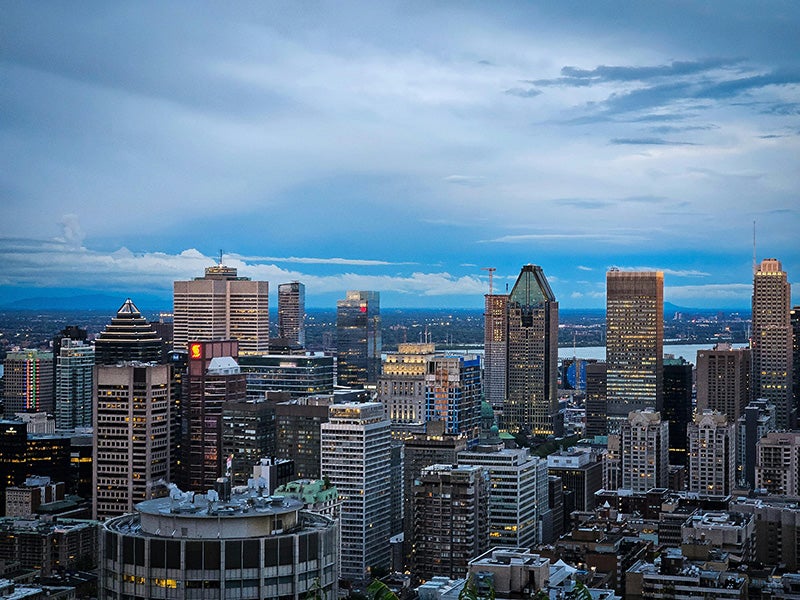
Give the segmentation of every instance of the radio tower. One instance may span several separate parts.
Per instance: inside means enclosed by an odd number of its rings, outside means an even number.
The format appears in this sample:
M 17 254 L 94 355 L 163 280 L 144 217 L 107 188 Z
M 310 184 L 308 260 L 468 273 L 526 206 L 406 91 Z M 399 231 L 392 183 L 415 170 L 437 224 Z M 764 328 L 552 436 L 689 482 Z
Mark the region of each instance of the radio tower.
M 489 275 L 489 295 L 493 295 L 493 274 L 496 270 L 496 268 L 492 267 L 485 267 L 480 269 L 483 270 L 488 271 Z

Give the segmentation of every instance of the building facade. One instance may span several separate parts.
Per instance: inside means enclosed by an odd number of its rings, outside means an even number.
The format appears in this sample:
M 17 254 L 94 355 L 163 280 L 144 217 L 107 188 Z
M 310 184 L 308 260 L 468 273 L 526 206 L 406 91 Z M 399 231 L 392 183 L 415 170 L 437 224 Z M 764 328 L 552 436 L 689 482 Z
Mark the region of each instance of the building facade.
M 558 374 L 558 304 L 540 266 L 524 265 L 509 297 L 508 310 L 507 396 L 503 409 L 504 429 L 514 432 L 519 431 L 536 436 L 561 435 L 563 422 L 559 419 L 557 382 Z
M 321 444 L 320 461 L 322 476 L 335 485 L 342 500 L 340 524 L 341 541 L 340 570 L 342 578 L 353 581 L 368 579 L 372 568 L 388 568 L 390 563 L 391 481 L 391 443 L 390 422 L 385 418 L 382 404 L 369 402 L 360 404 L 350 403 L 331 405 L 329 409 L 329 420 L 321 425 Z
M 653 488 L 667 488 L 669 479 L 669 433 L 668 422 L 662 420 L 659 412 L 646 410 L 630 412 L 626 422 L 622 425 L 619 436 L 621 483 L 620 488 L 643 493 Z
M 425 421 L 444 421 L 446 434 L 464 434 L 471 442 L 477 442 L 480 432 L 481 390 L 481 376 L 480 359 L 475 355 L 434 355 L 427 360 L 425 379 Z
M 95 362 L 95 354 L 94 347 L 81 341 L 76 341 L 65 337 L 60 345 L 59 354 L 54 357 L 56 364 L 55 397 L 55 412 L 56 426 L 60 429 L 70 429 L 92 427 L 92 410 L 93 370 Z
M 337 384 L 342 386 L 357 387 L 369 383 L 376 383 L 380 374 L 382 345 L 380 307 L 380 293 L 372 291 L 347 291 L 345 299 L 337 301 Z
M 305 348 L 305 285 L 297 281 L 288 283 L 278 285 L 278 337 Z
M 99 520 L 133 511 L 134 504 L 152 497 L 154 483 L 171 480 L 170 458 L 174 450 L 171 425 L 172 399 L 170 366 L 128 362 L 110 366 L 95 366 L 94 376 L 95 384 L 93 428 L 93 445 L 94 449 L 93 476 L 95 488 L 92 517 Z
M 272 355 L 262 355 L 260 356 L 240 356 L 238 362 L 247 379 L 247 396 L 253 399 L 263 399 L 266 392 L 273 391 L 288 392 L 292 398 L 301 398 L 311 395 L 332 393 L 334 388 L 335 367 L 333 356 Z
M 265 281 L 252 281 L 248 278 L 238 277 L 237 269 L 220 264 L 205 269 L 205 276 L 189 281 L 174 281 L 173 334 L 173 348 L 177 351 L 187 351 L 188 343 L 193 340 L 208 341 L 235 339 L 239 342 L 239 351 L 241 355 L 265 354 L 269 353 L 269 322 L 268 299 L 269 284 Z
M 751 399 L 765 398 L 775 405 L 777 426 L 782 429 L 793 427 L 795 420 L 794 403 L 792 395 L 793 367 L 793 346 L 792 328 L 790 320 L 791 288 L 787 276 L 779 260 L 774 259 L 764 259 L 754 274 L 752 305 L 752 334 L 751 338 L 752 362 Z
M 508 328 L 508 294 L 487 294 L 485 298 L 484 327 L 484 384 L 485 398 L 492 406 L 495 411 L 499 413 L 502 409 L 506 399 L 507 390 Z
M 669 422 L 669 464 L 674 465 L 686 465 L 688 444 L 687 437 L 687 425 L 691 422 L 693 410 L 692 402 L 693 390 L 693 365 L 689 362 L 682 358 L 664 357 L 663 362 L 663 407 L 661 413 L 662 419 Z
M 162 363 L 162 340 L 147 320 L 131 300 L 127 299 L 120 308 L 115 316 L 95 341 L 95 361 L 97 365 L 112 365 L 122 362 L 130 361 Z
M 712 350 L 698 350 L 697 355 L 697 379 L 696 383 L 698 412 L 707 409 L 718 411 L 727 415 L 730 421 L 736 421 L 743 413 L 750 400 L 751 352 L 749 348 L 733 348 L 727 343 L 716 344 Z
M 4 362 L 4 413 L 7 418 L 13 418 L 16 413 L 27 412 L 53 412 L 53 354 L 32 349 L 7 353 Z
M 800 496 L 800 431 L 774 431 L 761 438 L 756 445 L 755 483 L 756 489 L 762 489 L 773 495 L 784 495 L 796 497 Z
M 697 413 L 693 422 L 688 425 L 687 432 L 689 445 L 688 466 L 688 488 L 690 492 L 711 495 L 727 495 L 731 493 L 736 483 L 735 472 L 735 426 L 724 413 L 708 410 Z
M 768 401 L 762 399 L 750 402 L 745 408 L 744 413 L 737 421 L 736 465 L 737 471 L 737 482 L 741 485 L 753 489 L 755 485 L 755 471 L 757 443 L 770 431 L 776 429 L 775 422 L 775 406 Z
M 607 409 L 609 433 L 616 433 L 632 411 L 638 411 L 650 408 L 660 412 L 663 402 L 663 272 L 627 272 L 612 270 L 607 272 L 606 350 L 607 374 Z
M 398 345 L 398 352 L 388 353 L 382 364 L 382 371 L 378 381 L 378 400 L 385 406 L 387 417 L 391 420 L 394 432 L 422 425 L 426 419 L 426 383 L 427 363 L 435 352 L 435 344 L 425 344 L 403 343 Z

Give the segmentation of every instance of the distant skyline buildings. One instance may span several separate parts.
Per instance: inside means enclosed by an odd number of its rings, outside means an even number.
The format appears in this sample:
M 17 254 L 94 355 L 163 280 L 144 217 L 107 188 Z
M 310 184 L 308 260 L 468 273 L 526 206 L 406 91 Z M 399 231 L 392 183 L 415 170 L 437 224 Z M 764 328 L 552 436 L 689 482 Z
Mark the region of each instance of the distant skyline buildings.
M 298 282 L 278 284 L 278 337 L 305 348 L 305 284 Z
M 344 299 L 337 301 L 336 334 L 337 360 L 337 385 L 355 387 L 362 386 L 367 383 L 376 383 L 380 374 L 382 343 L 380 307 L 380 292 L 349 290 Z

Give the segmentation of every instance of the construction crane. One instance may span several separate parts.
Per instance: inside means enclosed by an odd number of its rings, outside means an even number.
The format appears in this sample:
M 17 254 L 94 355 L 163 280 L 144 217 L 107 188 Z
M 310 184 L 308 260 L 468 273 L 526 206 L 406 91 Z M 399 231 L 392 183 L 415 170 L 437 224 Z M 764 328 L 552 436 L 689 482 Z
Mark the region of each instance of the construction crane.
M 489 295 L 493 295 L 493 275 L 496 270 L 496 268 L 492 267 L 485 267 L 480 269 L 483 270 L 488 271 L 489 275 Z

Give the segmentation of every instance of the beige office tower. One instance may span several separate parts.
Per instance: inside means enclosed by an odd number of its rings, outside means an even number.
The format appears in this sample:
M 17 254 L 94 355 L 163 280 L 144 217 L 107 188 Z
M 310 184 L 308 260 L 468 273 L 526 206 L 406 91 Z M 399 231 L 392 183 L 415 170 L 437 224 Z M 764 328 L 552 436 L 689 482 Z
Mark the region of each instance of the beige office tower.
M 787 273 L 783 271 L 780 261 L 771 258 L 763 260 L 754 275 L 752 303 L 752 334 L 751 338 L 753 373 L 751 384 L 751 399 L 765 398 L 776 406 L 776 424 L 778 428 L 787 429 L 794 425 L 792 379 L 793 338 L 790 317 L 791 287 L 787 279 Z
M 484 327 L 484 393 L 486 401 L 490 403 L 495 412 L 502 411 L 507 392 L 508 336 L 508 294 L 487 294 L 485 298 Z
M 756 445 L 755 484 L 756 489 L 763 489 L 772 495 L 780 495 L 796 497 L 800 496 L 800 431 L 772 431 L 760 439 Z
M 111 366 L 96 366 L 94 372 L 95 388 L 94 397 L 93 438 L 94 452 L 93 476 L 95 491 L 93 506 L 93 518 L 100 520 L 134 511 L 134 504 L 154 497 L 154 490 L 164 481 L 170 481 L 170 455 L 173 449 L 170 425 L 173 407 L 171 396 L 171 366 L 149 363 L 127 362 Z
M 627 419 L 630 412 L 649 409 L 660 411 L 663 406 L 663 272 L 632 272 L 612 270 L 607 273 L 606 357 L 607 367 L 607 416 L 608 433 L 616 433 Z
M 296 282 L 286 283 L 278 285 L 278 337 L 289 341 L 305 348 L 305 287 L 303 283 Z
M 653 488 L 667 488 L 669 479 L 668 451 L 669 447 L 669 423 L 661 419 L 661 413 L 649 410 L 631 412 L 627 420 L 622 424 L 619 437 L 621 464 L 621 488 L 643 493 Z
M 268 281 L 252 281 L 248 278 L 238 277 L 236 269 L 222 265 L 216 265 L 205 269 L 205 276 L 189 281 L 174 281 L 174 304 L 173 343 L 175 351 L 186 351 L 189 341 L 207 341 L 235 339 L 239 342 L 239 355 L 268 354 L 269 345 Z
M 428 362 L 436 352 L 434 344 L 420 343 L 400 343 L 397 352 L 387 353 L 377 385 L 378 399 L 385 407 L 387 417 L 392 421 L 392 432 L 399 436 L 403 433 L 419 427 L 425 422 L 426 390 L 425 376 Z
M 709 495 L 729 495 L 735 484 L 735 423 L 731 421 L 721 412 L 706 410 L 696 414 L 694 422 L 687 424 L 689 480 L 689 491 Z
M 696 384 L 698 413 L 705 409 L 718 411 L 727 415 L 730 422 L 735 422 L 743 413 L 750 400 L 751 351 L 747 348 L 733 348 L 727 343 L 716 344 L 713 350 L 698 350 L 697 355 L 697 373 Z

